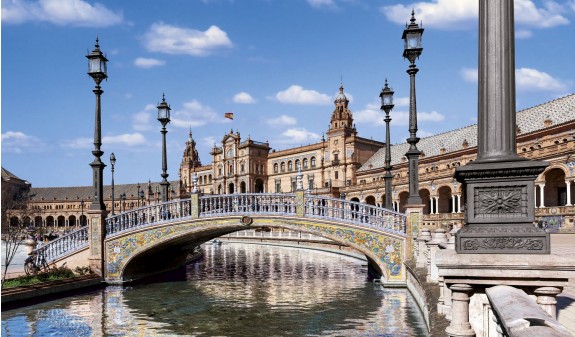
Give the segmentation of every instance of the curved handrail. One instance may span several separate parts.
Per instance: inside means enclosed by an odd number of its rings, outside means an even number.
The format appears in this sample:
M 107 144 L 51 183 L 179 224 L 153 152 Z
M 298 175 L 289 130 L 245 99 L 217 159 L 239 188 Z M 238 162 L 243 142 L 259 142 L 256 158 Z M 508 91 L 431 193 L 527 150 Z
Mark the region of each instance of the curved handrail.
M 87 247 L 89 243 L 88 227 L 86 226 L 62 236 L 47 243 L 33 250 L 31 254 L 43 254 L 48 262 L 51 262 L 71 252 Z
M 313 218 L 331 220 L 379 230 L 395 235 L 406 236 L 406 215 L 380 207 L 342 199 L 305 194 L 303 199 L 304 203 L 303 216 Z M 204 218 L 235 215 L 262 215 L 297 216 L 297 195 L 292 193 L 243 193 L 241 194 L 213 195 L 204 195 L 199 197 L 195 217 Z M 172 201 L 146 206 L 111 216 L 105 219 L 105 237 L 112 237 L 133 230 L 168 223 L 175 220 L 191 219 L 193 210 L 191 198 Z M 85 247 L 89 242 L 88 228 L 84 227 L 73 232 L 63 236 L 37 249 L 38 252 L 46 254 L 47 261 L 52 261 L 63 255 Z

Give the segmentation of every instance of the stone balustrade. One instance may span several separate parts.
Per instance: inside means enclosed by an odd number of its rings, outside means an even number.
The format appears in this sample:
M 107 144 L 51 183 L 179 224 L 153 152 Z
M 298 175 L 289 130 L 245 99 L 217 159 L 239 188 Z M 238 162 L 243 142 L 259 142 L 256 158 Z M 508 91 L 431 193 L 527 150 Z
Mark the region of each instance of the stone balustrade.
M 497 332 L 502 336 L 516 337 L 527 336 L 566 337 L 572 336 L 568 330 L 564 327 L 547 311 L 530 298 L 523 290 L 508 286 L 494 286 L 485 290 L 491 307 L 495 315 L 494 320 L 497 324 Z M 547 288 L 542 292 L 548 292 L 552 295 L 556 295 L 561 291 L 553 287 L 542 287 Z M 552 306 L 548 309 L 554 309 Z
M 570 336 L 569 331 L 556 320 L 556 298 L 571 279 L 575 278 L 575 266 L 568 257 L 553 255 L 535 255 L 526 260 L 522 255 L 492 254 L 457 254 L 453 247 L 454 236 L 459 228 L 454 228 L 450 233 L 446 233 L 445 229 L 439 228 L 432 232 L 427 228 L 422 228 L 415 240 L 417 248 L 414 255 L 415 265 L 427 272 L 427 282 L 436 283 L 439 290 L 437 312 L 447 318 L 451 323 L 446 330 L 447 336 L 491 337 L 516 336 Z

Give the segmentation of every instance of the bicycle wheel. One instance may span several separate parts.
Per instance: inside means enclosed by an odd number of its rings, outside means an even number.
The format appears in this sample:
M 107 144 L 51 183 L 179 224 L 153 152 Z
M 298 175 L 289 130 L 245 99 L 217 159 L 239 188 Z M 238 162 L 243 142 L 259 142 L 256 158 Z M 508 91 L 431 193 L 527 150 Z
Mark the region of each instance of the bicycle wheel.
M 24 268 L 26 275 L 35 275 L 38 271 L 38 269 L 33 261 L 29 261 L 25 263 Z

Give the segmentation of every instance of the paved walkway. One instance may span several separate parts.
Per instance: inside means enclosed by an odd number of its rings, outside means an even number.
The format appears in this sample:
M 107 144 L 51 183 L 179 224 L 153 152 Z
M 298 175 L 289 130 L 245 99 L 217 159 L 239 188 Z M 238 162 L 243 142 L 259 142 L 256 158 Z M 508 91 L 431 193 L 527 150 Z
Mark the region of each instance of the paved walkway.
M 568 286 L 564 288 L 564 292 L 557 297 L 558 317 L 559 322 L 569 329 L 572 335 L 575 336 L 575 280 L 571 280 Z M 570 257 L 573 259 L 573 264 L 575 264 L 575 234 L 555 234 L 551 236 L 551 250 L 552 254 Z

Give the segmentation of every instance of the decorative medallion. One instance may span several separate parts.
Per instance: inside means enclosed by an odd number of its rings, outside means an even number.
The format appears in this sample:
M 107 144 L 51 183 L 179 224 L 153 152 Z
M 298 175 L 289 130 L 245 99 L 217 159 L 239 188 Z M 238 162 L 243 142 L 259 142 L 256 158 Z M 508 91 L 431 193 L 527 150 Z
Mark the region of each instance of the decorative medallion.
M 464 250 L 476 250 L 480 249 L 499 250 L 542 250 L 544 246 L 544 243 L 542 239 L 507 237 L 491 237 L 493 238 L 469 239 L 462 240 L 462 246 Z
M 243 216 L 240 221 L 242 225 L 247 226 L 251 225 L 253 223 L 253 219 L 251 217 L 247 216 Z
M 494 216 L 525 216 L 527 211 L 527 197 L 526 186 L 503 186 L 499 187 L 495 187 L 475 188 L 474 191 L 475 210 L 476 216 L 490 217 Z

